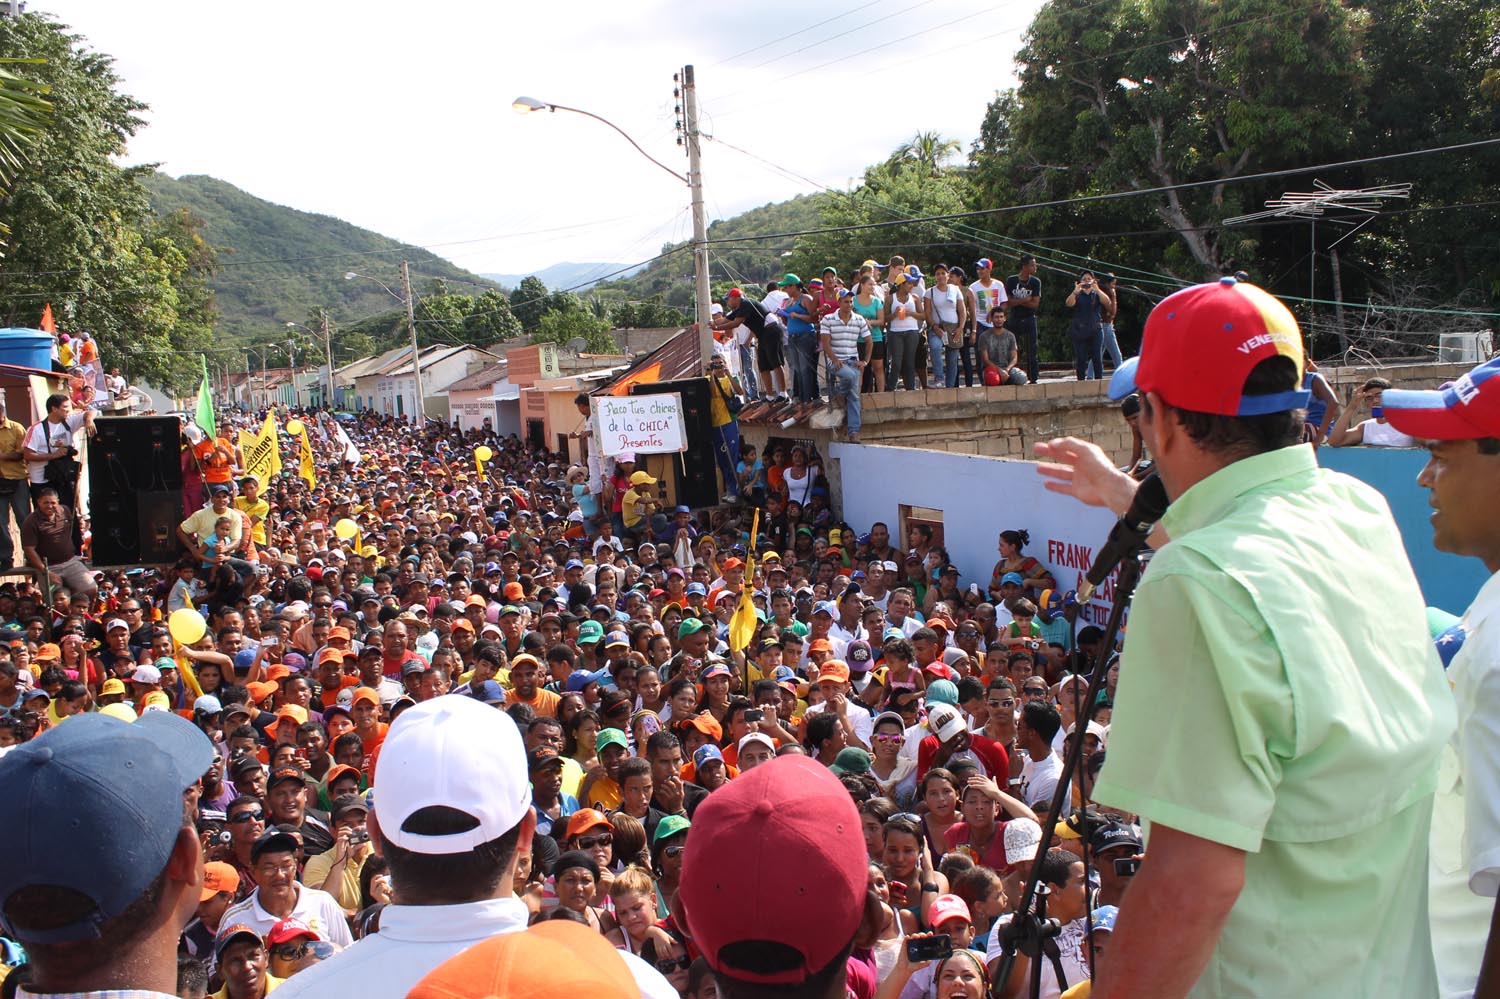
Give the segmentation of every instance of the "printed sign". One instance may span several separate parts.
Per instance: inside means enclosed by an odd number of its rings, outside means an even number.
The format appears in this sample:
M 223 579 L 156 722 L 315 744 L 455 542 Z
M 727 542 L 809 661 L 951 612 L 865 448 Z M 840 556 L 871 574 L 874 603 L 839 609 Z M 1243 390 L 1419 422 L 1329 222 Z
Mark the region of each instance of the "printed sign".
M 612 456 L 628 452 L 643 453 L 666 453 L 686 451 L 681 393 L 662 393 L 636 396 L 592 396 L 594 434 L 603 455 Z

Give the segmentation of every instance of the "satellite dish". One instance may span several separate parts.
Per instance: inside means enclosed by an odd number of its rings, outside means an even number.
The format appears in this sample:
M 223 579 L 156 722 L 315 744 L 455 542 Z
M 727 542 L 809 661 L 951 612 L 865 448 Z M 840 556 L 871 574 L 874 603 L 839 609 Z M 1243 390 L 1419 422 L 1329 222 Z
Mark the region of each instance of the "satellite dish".
M 587 340 L 581 337 L 576 337 L 567 342 L 568 349 L 577 354 L 582 352 L 587 346 Z

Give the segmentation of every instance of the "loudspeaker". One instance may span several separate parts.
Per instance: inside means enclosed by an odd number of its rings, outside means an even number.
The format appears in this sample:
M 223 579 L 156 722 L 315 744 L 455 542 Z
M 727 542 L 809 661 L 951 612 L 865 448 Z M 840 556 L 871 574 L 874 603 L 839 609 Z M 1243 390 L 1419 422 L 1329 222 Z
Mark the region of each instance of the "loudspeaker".
M 96 417 L 96 435 L 88 444 L 90 511 L 92 527 L 91 559 L 97 565 L 110 565 L 173 562 L 181 552 L 175 527 L 182 521 L 180 425 L 176 417 Z
M 720 502 L 715 459 L 709 398 L 710 382 L 704 377 L 631 385 L 631 395 L 644 395 L 675 392 L 681 394 L 688 449 L 677 460 L 672 461 L 675 503 L 696 508 L 715 506 Z

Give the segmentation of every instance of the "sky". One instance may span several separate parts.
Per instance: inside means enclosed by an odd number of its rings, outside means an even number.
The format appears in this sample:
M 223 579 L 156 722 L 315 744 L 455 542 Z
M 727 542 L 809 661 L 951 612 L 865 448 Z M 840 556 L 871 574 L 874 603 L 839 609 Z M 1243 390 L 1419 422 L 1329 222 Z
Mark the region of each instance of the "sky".
M 115 59 L 123 90 L 151 106 L 125 157 L 129 163 L 157 163 L 168 175 L 209 174 L 275 203 L 326 214 L 430 250 L 473 272 L 527 273 L 561 261 L 641 261 L 692 235 L 687 190 L 599 122 L 564 112 L 519 115 L 509 107 L 517 95 L 583 109 L 612 121 L 669 168 L 686 174 L 686 158 L 675 142 L 673 76 L 684 62 L 695 65 L 704 132 L 716 138 L 703 145 L 704 190 L 709 220 L 821 188 L 850 188 L 863 170 L 919 131 L 934 130 L 969 147 L 995 92 L 1014 84 L 1013 56 L 1041 0 L 995 3 L 972 0 L 763 1 L 750 5 L 654 0 L 544 4 L 311 0 L 290 4 L 204 2 L 200 0 L 31 0 L 30 9 L 52 14 Z

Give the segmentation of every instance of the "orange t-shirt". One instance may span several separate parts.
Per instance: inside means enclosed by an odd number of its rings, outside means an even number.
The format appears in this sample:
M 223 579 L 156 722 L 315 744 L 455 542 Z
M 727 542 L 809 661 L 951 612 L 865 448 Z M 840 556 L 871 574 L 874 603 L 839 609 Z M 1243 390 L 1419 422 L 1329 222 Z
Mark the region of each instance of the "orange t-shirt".
M 195 453 L 203 468 L 205 481 L 210 484 L 226 484 L 232 482 L 233 472 L 232 456 L 234 447 L 225 438 L 218 438 L 213 441 L 204 440 L 195 447 Z
M 556 718 L 561 698 L 557 693 L 538 687 L 531 701 L 523 701 L 514 690 L 507 691 L 505 702 L 507 707 L 519 703 L 524 703 L 531 707 L 537 717 Z

